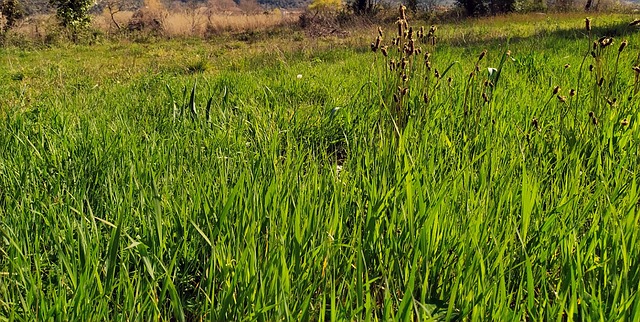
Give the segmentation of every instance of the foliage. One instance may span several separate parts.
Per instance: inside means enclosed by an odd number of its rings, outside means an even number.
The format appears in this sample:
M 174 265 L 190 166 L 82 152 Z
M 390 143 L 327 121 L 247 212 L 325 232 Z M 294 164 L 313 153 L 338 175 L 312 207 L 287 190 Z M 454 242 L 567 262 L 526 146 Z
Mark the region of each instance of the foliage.
M 56 15 L 63 27 L 68 28 L 76 29 L 84 27 L 88 25 L 91 19 L 89 11 L 94 4 L 94 0 L 49 0 L 49 3 L 56 8 Z
M 309 10 L 314 11 L 334 11 L 339 10 L 342 6 L 342 0 L 313 0 L 309 6 L 308 7 Z
M 25 13 L 21 3 L 17 0 L 3 0 L 0 4 L 0 14 L 4 17 L 5 21 L 3 28 L 5 32 L 15 26 L 16 22 L 21 19 L 22 19 Z
M 468 16 L 494 15 L 499 14 L 509 13 L 514 11 L 516 7 L 516 0 L 456 0 L 456 2 L 459 6 L 463 8 Z

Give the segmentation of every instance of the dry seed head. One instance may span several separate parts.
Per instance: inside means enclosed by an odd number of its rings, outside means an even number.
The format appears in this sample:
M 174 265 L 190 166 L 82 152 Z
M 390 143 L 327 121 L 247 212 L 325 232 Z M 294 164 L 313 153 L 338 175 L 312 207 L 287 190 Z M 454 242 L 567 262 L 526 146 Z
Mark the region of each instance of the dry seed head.
M 559 86 L 555 86 L 553 90 L 553 95 L 554 95 L 558 94 L 561 88 Z
M 398 37 L 403 37 L 404 33 L 403 29 L 403 25 L 402 20 L 398 20 L 397 22 L 398 26 Z
M 576 95 L 576 91 L 575 89 L 571 89 L 569 95 L 571 97 L 575 96 Z
M 383 36 L 383 32 L 381 27 L 378 27 L 378 33 L 381 38 Z
M 594 114 L 591 119 L 592 120 L 592 124 L 595 125 L 599 124 L 598 123 L 598 121 L 597 116 L 596 118 Z
M 406 18 L 406 7 L 403 5 L 401 5 L 399 10 L 400 16 L 401 19 L 405 20 Z
M 596 56 L 598 55 L 594 52 L 596 51 L 591 51 L 591 56 L 594 58 L 598 57 Z
M 590 66 L 589 64 L 589 71 L 592 72 L 594 68 L 595 67 L 591 64 Z
M 640 19 L 637 19 L 633 20 L 630 24 L 629 22 L 629 26 L 635 26 L 640 25 Z
M 507 50 L 506 55 L 508 57 L 510 57 L 512 53 L 510 50 Z
M 408 38 L 411 38 L 409 39 L 413 38 L 413 27 L 409 27 L 408 32 Z
M 619 123 L 624 127 L 625 127 L 629 125 L 629 120 L 625 118 Z
M 596 40 L 593 42 L 592 49 L 595 50 L 598 48 L 598 44 L 600 41 L 600 39 L 598 40 Z M 603 39 L 605 38 L 600 38 L 602 39 Z
M 538 118 L 533 118 L 531 125 L 537 130 L 539 130 L 539 123 L 537 119 Z
M 486 56 L 487 52 L 487 50 L 483 50 L 481 54 L 479 56 L 478 61 L 480 61 Z
M 401 68 L 403 71 L 406 67 L 408 63 L 408 60 L 407 60 L 403 58 L 401 62 Z
M 452 82 L 452 77 L 448 77 L 447 81 L 449 85 L 450 87 Z
M 407 94 L 408 92 L 408 87 L 405 87 L 400 89 L 400 94 L 403 96 Z
M 420 27 L 419 36 L 420 38 L 424 37 L 424 30 L 425 30 L 424 26 L 422 26 Z
M 382 40 L 382 37 L 380 36 L 379 35 L 376 39 L 375 44 L 377 50 L 378 48 L 379 50 L 380 46 Z
M 408 78 L 409 77 L 405 74 L 402 75 L 402 80 L 403 82 L 407 82 Z
M 598 82 L 598 86 L 600 87 L 602 86 L 604 82 L 604 78 L 601 77 Z
M 619 50 L 617 51 L 622 52 L 628 44 L 628 42 L 629 41 L 625 40 L 620 44 Z
M 429 35 L 433 36 L 437 30 L 437 26 L 436 25 L 432 25 L 430 26 Z
M 428 104 L 429 100 L 427 93 L 424 93 L 423 96 L 423 100 L 425 104 Z
M 587 31 L 591 31 L 591 20 L 588 16 L 586 19 L 585 17 L 585 28 Z
M 571 65 L 569 64 L 565 64 L 564 67 L 564 69 L 567 69 L 571 67 Z
M 486 93 L 484 92 L 483 91 L 482 95 L 484 102 L 487 103 L 489 102 L 489 99 Z
M 640 74 L 640 66 L 636 66 L 632 67 L 633 70 L 638 74 Z
M 615 98 L 611 99 L 606 99 L 607 103 L 610 107 L 614 107 L 616 105 L 617 99 Z
M 426 61 L 425 64 L 425 65 L 428 71 L 429 70 L 430 72 L 431 68 L 431 63 L 430 61 Z
M 609 37 L 605 38 L 599 42 L 601 47 L 604 48 L 608 47 L 608 46 L 613 44 L 613 38 L 607 38 Z
M 370 45 L 372 52 L 376 52 L 378 48 L 377 47 L 375 43 L 371 43 Z
M 437 79 L 441 78 L 440 77 L 440 74 L 438 70 L 436 68 L 434 74 Z
M 566 97 L 565 97 L 561 95 L 557 95 L 558 100 L 562 103 L 565 103 L 566 101 Z
M 399 99 L 396 93 L 394 93 L 393 96 L 394 103 L 395 101 L 396 103 L 399 102 Z
M 383 56 L 387 57 L 388 55 L 387 46 L 383 46 L 382 48 L 381 46 L 381 51 L 383 55 Z

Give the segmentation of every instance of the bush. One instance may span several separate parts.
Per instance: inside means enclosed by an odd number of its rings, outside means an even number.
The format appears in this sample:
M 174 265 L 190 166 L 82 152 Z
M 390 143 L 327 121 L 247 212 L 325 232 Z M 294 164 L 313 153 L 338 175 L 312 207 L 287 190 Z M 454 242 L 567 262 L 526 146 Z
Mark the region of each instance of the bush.
M 61 25 L 66 28 L 71 28 L 76 30 L 83 27 L 85 27 L 91 22 L 89 11 L 94 3 L 92 0 L 49 0 L 50 4 L 56 8 L 56 15 L 59 20 Z
M 24 9 L 21 3 L 17 0 L 3 0 L 0 4 L 0 12 L 4 19 L 3 31 L 5 32 L 14 27 L 17 21 L 24 17 Z

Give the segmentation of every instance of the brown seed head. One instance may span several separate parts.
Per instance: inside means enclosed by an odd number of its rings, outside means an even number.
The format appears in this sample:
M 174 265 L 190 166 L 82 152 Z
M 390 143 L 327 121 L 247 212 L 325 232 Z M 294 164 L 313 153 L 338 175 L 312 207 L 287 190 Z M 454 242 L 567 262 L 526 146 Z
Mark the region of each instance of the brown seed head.
M 608 46 L 613 44 L 613 38 L 608 38 L 608 37 L 598 42 L 602 48 L 604 48 L 608 47 Z
M 387 57 L 388 55 L 387 46 L 383 46 L 382 48 L 381 46 L 381 51 L 384 57 Z
M 595 51 L 591 51 L 591 55 L 594 59 L 595 57 L 596 59 L 597 55 Z
M 439 80 L 440 76 L 439 72 L 436 68 L 434 74 L 437 80 L 438 78 Z
M 537 119 L 538 118 L 533 118 L 531 125 L 537 130 L 539 130 L 539 123 Z
M 478 61 L 480 61 L 486 56 L 487 52 L 487 50 L 483 50 L 481 54 L 479 56 Z
M 630 24 L 629 22 L 629 26 L 635 26 L 640 25 L 640 19 L 637 19 L 633 20 Z
M 619 49 L 618 51 L 621 52 L 625 49 L 628 44 L 628 42 L 629 41 L 625 40 L 620 44 Z
M 400 19 L 405 20 L 406 20 L 406 7 L 403 5 L 401 5 L 399 10 L 400 14 Z
M 381 38 L 383 36 L 383 32 L 381 27 L 378 27 L 378 33 Z
M 512 53 L 510 50 L 507 50 L 506 55 L 508 57 L 510 57 Z
M 565 64 L 564 67 L 564 69 L 567 69 L 571 67 L 571 65 L 569 64 Z
M 558 94 L 561 88 L 559 86 L 555 86 L 553 90 L 553 95 L 554 95 Z
M 557 95 L 558 100 L 562 103 L 565 103 L 566 101 L 566 97 L 561 95 Z
M 424 93 L 423 96 L 423 100 L 425 104 L 428 104 L 429 100 L 427 93 Z
M 571 97 L 575 96 L 576 95 L 576 91 L 575 89 L 571 89 L 569 95 Z
M 482 94 L 483 99 L 485 103 L 488 103 L 489 101 L 488 95 L 484 92 Z
M 604 78 L 601 77 L 599 80 L 597 85 L 600 87 L 602 86 L 604 82 Z
M 633 70 L 638 74 L 640 74 L 640 66 L 636 66 L 632 67 Z
M 589 64 L 589 71 L 592 72 L 594 68 L 595 67 L 591 64 L 590 66 Z
M 625 127 L 629 125 L 629 120 L 625 118 L 620 122 L 621 126 Z
M 591 20 L 588 16 L 586 19 L 585 17 L 585 28 L 587 31 L 591 31 Z

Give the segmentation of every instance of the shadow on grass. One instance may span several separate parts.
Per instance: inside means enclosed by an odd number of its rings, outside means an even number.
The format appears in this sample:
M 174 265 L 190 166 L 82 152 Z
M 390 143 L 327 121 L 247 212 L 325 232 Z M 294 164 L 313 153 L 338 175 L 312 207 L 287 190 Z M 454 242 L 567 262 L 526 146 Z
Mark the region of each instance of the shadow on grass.
M 561 40 L 581 40 L 590 37 L 584 26 L 579 27 L 559 29 L 555 30 L 542 30 L 530 36 L 506 36 L 490 37 L 475 39 L 466 39 L 463 37 L 457 37 L 449 39 L 445 41 L 448 45 L 455 46 L 482 46 L 489 47 L 498 46 L 507 42 L 514 44 L 539 40 L 550 41 Z M 590 34 L 592 39 L 598 38 L 603 36 L 612 37 L 620 42 L 624 37 L 628 37 L 633 34 L 640 32 L 640 26 L 630 26 L 628 22 L 616 22 L 601 26 L 593 26 Z

